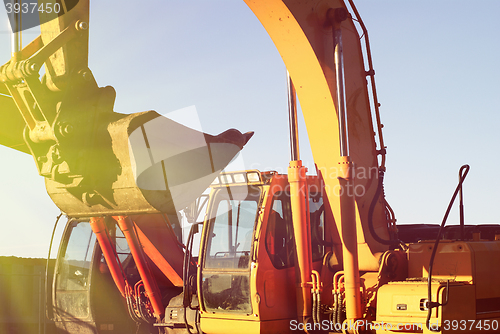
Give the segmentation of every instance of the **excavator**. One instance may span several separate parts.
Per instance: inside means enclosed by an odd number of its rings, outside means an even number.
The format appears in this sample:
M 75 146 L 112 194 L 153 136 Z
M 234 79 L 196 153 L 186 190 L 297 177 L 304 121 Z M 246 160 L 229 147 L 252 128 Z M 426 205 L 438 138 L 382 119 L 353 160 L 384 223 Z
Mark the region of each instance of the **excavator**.
M 112 87 L 99 87 L 88 66 L 89 0 L 38 1 L 44 10 L 32 24 L 40 24 L 41 35 L 21 49 L 17 38 L 22 29 L 22 3 L 12 2 L 13 49 L 11 59 L 0 68 L 1 144 L 32 155 L 50 197 L 68 218 L 60 246 L 49 295 L 47 316 L 55 323 L 59 333 L 288 333 L 297 331 L 311 333 L 500 333 L 500 225 L 469 226 L 461 219 L 459 226 L 446 226 L 448 214 L 457 197 L 462 208 L 462 185 L 470 169 L 466 164 L 459 169 L 459 180 L 441 225 L 396 225 L 395 213 L 386 201 L 383 187 L 386 154 L 367 30 L 352 0 L 244 0 L 271 37 L 287 68 L 291 158 L 287 174 L 260 170 L 223 171 L 253 135 L 232 129 L 215 136 L 190 129 L 152 111 L 126 115 L 113 112 L 115 92 Z M 300 158 L 298 140 L 297 97 L 304 116 L 317 175 L 309 175 Z M 191 227 L 186 243 L 181 239 L 177 212 L 183 212 Z

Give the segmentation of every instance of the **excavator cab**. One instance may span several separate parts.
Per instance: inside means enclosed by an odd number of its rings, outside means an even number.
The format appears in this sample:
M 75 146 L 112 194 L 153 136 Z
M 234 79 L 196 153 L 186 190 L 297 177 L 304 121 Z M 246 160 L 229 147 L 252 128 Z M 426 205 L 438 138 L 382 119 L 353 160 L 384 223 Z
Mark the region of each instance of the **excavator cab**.
M 222 173 L 213 183 L 203 228 L 198 267 L 198 295 L 200 299 L 201 327 L 204 333 L 220 332 L 220 327 L 227 328 L 227 333 L 236 331 L 244 333 L 288 331 L 291 320 L 296 318 L 297 309 L 283 306 L 296 304 L 295 291 L 296 257 L 289 188 L 287 176 L 271 172 L 262 172 L 254 170 L 240 172 Z M 316 269 L 321 270 L 325 249 L 325 232 L 324 210 L 319 179 L 312 176 L 307 178 L 309 193 L 313 262 Z
M 129 300 L 121 295 L 114 282 L 110 267 L 88 219 L 70 219 L 67 224 L 57 258 L 52 287 L 52 308 L 49 315 L 53 318 L 60 333 L 94 333 L 104 331 L 108 333 L 136 333 L 139 322 L 134 322 L 138 317 L 133 312 L 143 312 L 146 320 L 149 316 L 147 307 L 139 307 L 134 311 L 130 307 Z M 174 271 L 182 276 L 183 247 L 178 240 L 166 216 L 160 215 L 132 216 L 137 227 L 168 262 Z M 131 288 L 141 291 L 142 280 L 125 235 L 112 218 L 106 220 L 110 242 L 122 275 L 127 281 Z M 146 263 L 158 285 L 163 298 L 167 301 L 182 292 L 182 288 L 168 279 L 162 271 L 161 264 L 148 257 Z M 144 298 L 143 292 L 139 292 L 136 296 Z
M 115 287 L 95 236 L 90 226 L 89 221 L 72 219 L 68 222 L 63 237 L 63 242 L 60 247 L 53 280 L 52 308 L 49 314 L 53 319 L 60 333 L 95 333 L 95 329 L 107 329 L 111 333 L 128 333 L 130 327 L 134 325 L 121 301 L 120 293 Z M 130 253 L 121 231 L 117 229 L 114 238 L 118 255 L 125 270 L 130 271 L 133 264 L 130 260 Z

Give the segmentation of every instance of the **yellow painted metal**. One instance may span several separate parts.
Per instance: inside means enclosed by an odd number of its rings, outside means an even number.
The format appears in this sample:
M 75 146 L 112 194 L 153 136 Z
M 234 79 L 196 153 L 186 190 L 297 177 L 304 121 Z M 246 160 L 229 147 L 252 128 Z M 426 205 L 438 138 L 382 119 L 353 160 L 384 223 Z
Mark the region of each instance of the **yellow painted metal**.
M 476 287 L 476 299 L 483 299 L 495 297 L 499 298 L 498 301 L 498 309 L 500 312 L 500 286 L 499 282 L 500 274 L 500 267 L 499 263 L 500 255 L 500 241 L 491 242 L 484 241 L 480 242 L 468 242 L 467 244 L 473 253 L 474 269 L 474 279 Z
M 446 292 L 446 283 L 441 280 L 432 282 L 432 300 L 446 304 L 433 309 L 431 314 L 430 327 L 438 331 L 429 331 L 425 326 L 427 311 L 421 304 L 427 300 L 427 282 L 391 282 L 381 287 L 378 292 L 376 320 L 370 325 L 378 333 L 464 333 L 497 333 L 500 325 L 500 313 L 491 313 L 485 316 L 477 313 L 477 299 L 476 286 L 465 282 L 449 282 L 449 293 Z M 489 324 L 489 330 L 485 329 L 485 324 Z M 490 326 L 496 324 L 496 329 Z
M 431 324 L 441 327 L 439 333 L 481 333 L 485 332 L 483 325 L 495 321 L 500 327 L 500 288 L 497 281 L 500 276 L 500 267 L 492 263 L 492 259 L 500 258 L 500 241 L 458 241 L 442 240 L 438 247 L 433 267 L 432 300 L 443 303 L 449 295 L 448 302 L 443 306 L 435 308 L 432 313 Z M 397 324 L 413 324 L 425 327 L 426 310 L 422 309 L 421 302 L 427 300 L 427 289 L 426 278 L 428 274 L 428 266 L 434 242 L 428 241 L 409 245 L 408 256 L 408 277 L 416 281 L 398 282 L 391 282 L 378 290 L 377 301 L 377 316 L 376 323 L 391 323 L 394 329 Z M 448 280 L 450 285 L 449 293 L 446 293 L 446 286 Z M 397 332 L 380 330 L 376 333 Z M 424 328 L 422 333 L 431 333 Z M 418 331 L 408 331 L 410 333 L 418 333 Z
M 41 33 L 41 39 L 45 45 L 52 41 L 69 26 L 73 24 L 78 24 L 81 31 L 76 38 L 74 38 L 51 55 L 46 63 L 46 84 L 48 88 L 55 92 L 63 90 L 70 84 L 70 76 L 74 73 L 82 73 L 88 70 L 88 46 L 89 36 L 88 32 L 89 18 L 89 0 L 79 0 L 75 7 L 64 15 L 58 17 L 57 19 L 48 21 L 40 25 Z
M 79 77 L 86 73 L 87 80 L 91 80 L 92 76 L 88 68 L 88 40 L 89 0 L 80 0 L 71 11 L 52 20 L 55 14 L 39 13 L 42 21 L 47 22 L 40 25 L 41 34 L 20 51 L 15 53 L 10 61 L 1 68 L 0 79 L 0 93 L 8 96 L 0 96 L 2 101 L 0 110 L 2 121 L 0 129 L 0 143 L 27 153 L 31 153 L 23 139 L 23 129 L 26 124 L 30 128 L 26 134 L 32 141 L 56 141 L 56 135 L 54 134 L 53 123 L 58 112 L 56 104 L 61 101 L 60 91 L 71 86 L 80 86 Z M 38 72 L 45 63 L 44 81 L 42 85 L 38 79 Z M 13 101 L 17 106 L 11 106 Z
M 437 253 L 434 262 L 432 277 L 436 279 L 449 280 L 467 282 L 476 285 L 477 299 L 497 297 L 500 297 L 500 287 L 496 281 L 500 275 L 500 266 L 492 265 L 492 260 L 500 258 L 500 242 L 496 241 L 448 241 L 444 240 L 439 243 Z M 409 265 L 408 274 L 409 278 L 428 277 L 428 267 L 434 241 L 416 243 L 410 244 L 408 252 Z
M 383 286 L 378 290 L 377 301 L 377 315 L 375 324 L 380 324 L 384 323 L 388 324 L 382 329 L 398 329 L 402 325 L 415 324 L 416 329 L 425 327 L 425 320 L 428 312 L 421 308 L 420 304 L 422 300 L 426 300 L 427 292 L 427 284 L 424 282 L 391 282 Z M 437 300 L 437 291 L 440 285 L 438 282 L 432 286 L 432 297 L 434 301 Z M 431 318 L 431 323 L 435 323 L 437 318 L 437 308 Z
M 202 317 L 200 322 L 203 333 L 210 334 L 232 334 L 236 333 L 247 334 L 252 334 L 261 333 L 261 323 L 255 319 L 254 321 L 250 320 L 241 320 L 233 318 L 220 318 Z
M 339 239 L 335 240 L 337 247 L 343 249 L 343 263 L 346 274 L 346 302 L 348 319 L 358 319 L 362 317 L 359 276 L 358 247 L 363 248 L 363 270 L 378 270 L 377 258 L 373 253 L 383 251 L 386 247 L 373 240 L 368 232 L 368 209 L 375 193 L 378 182 L 378 165 L 361 48 L 359 42 L 359 36 L 351 19 L 335 25 L 342 31 L 343 46 L 346 55 L 344 68 L 349 146 L 349 154 L 354 164 L 340 157 L 339 128 L 339 107 L 336 100 L 337 93 L 334 54 L 333 28 L 328 15 L 328 11 L 346 7 L 342 1 L 320 1 L 314 4 L 302 1 L 259 1 L 245 0 L 261 22 L 273 40 L 284 61 L 295 85 L 305 119 L 315 163 L 325 183 L 324 193 L 337 225 Z M 382 204 L 379 198 L 374 216 L 374 228 L 382 238 L 388 239 L 387 224 Z
M 432 277 L 436 279 L 452 280 L 473 282 L 473 253 L 467 242 L 453 242 L 444 240 L 439 243 L 437 253 L 434 261 Z M 434 245 L 434 241 L 409 244 L 408 257 L 408 277 L 413 278 L 424 277 L 428 277 L 428 268 L 431 255 Z
M 338 0 L 318 1 L 318 2 L 267 0 L 244 0 L 259 19 L 269 34 L 281 55 L 294 83 L 306 123 L 310 143 L 316 165 L 325 183 L 325 196 L 328 200 L 340 234 L 334 242 L 340 250 L 342 242 L 341 211 L 338 190 L 340 186 L 338 178 L 344 176 L 339 164 L 340 151 L 339 146 L 338 116 L 335 99 L 336 89 L 333 53 L 333 41 L 332 28 L 327 19 L 327 11 L 332 8 L 345 8 L 344 2 Z M 375 193 L 378 181 L 378 164 L 364 68 L 358 33 L 351 19 L 341 23 L 343 38 L 344 52 L 350 56 L 344 59 L 345 84 L 349 138 L 349 153 L 355 167 L 355 181 L 350 191 L 356 195 L 356 222 L 358 233 L 358 248 L 366 248 L 359 252 L 364 254 L 362 270 L 378 270 L 378 265 L 375 253 L 385 251 L 386 247 L 373 239 L 368 230 L 368 209 Z M 383 204 L 379 198 L 374 213 L 374 228 L 381 238 L 388 239 L 387 224 Z

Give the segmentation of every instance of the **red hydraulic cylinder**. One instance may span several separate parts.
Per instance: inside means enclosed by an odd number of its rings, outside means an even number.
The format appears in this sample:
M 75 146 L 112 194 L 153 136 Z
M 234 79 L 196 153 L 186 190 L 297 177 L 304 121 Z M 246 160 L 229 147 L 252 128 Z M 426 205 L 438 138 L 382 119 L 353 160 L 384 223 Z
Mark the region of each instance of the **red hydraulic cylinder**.
M 109 269 L 112 277 L 122 296 L 126 298 L 125 280 L 120 266 L 118 262 L 117 263 L 117 258 L 114 245 L 112 245 L 111 240 L 104 218 L 100 217 L 92 217 L 90 220 L 90 225 L 92 229 L 96 236 Z
M 343 170 L 343 175 L 348 175 L 344 178 L 339 178 L 340 188 L 341 229 L 343 250 L 344 284 L 345 288 L 346 316 L 348 321 L 355 322 L 363 317 L 361 304 L 360 281 L 358 258 L 357 240 L 356 217 L 355 201 L 354 194 L 349 190 L 353 188 L 353 181 L 351 173 L 352 167 L 349 157 L 342 157 L 341 166 Z
M 151 303 L 155 317 L 159 320 L 164 316 L 164 308 L 161 299 L 161 294 L 156 282 L 151 273 L 140 244 L 136 233 L 134 229 L 134 222 L 129 217 L 117 216 L 113 217 L 122 231 L 126 239 L 140 275 L 143 282 L 146 293 Z
M 300 285 L 297 289 L 297 306 L 299 319 L 304 323 L 311 314 L 312 301 L 311 290 L 312 256 L 311 250 L 311 246 L 308 190 L 306 176 L 307 167 L 302 166 L 302 160 L 292 160 L 288 169 L 288 178 L 290 185 L 290 195 L 293 223 L 294 234 L 296 246 L 300 281 Z
M 154 245 L 144 233 L 136 223 L 135 225 L 137 234 L 145 253 L 157 266 L 162 272 L 175 286 L 182 287 L 183 283 L 183 279 L 172 267 L 169 263 L 162 255 Z

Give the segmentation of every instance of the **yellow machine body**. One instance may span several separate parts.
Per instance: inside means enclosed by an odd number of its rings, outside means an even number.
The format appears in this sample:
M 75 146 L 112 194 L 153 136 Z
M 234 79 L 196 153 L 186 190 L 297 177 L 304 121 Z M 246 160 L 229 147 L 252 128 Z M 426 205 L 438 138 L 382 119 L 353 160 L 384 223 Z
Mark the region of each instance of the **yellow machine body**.
M 232 129 L 215 136 L 188 129 L 151 111 L 123 115 L 113 111 L 115 92 L 112 87 L 99 88 L 88 66 L 88 40 L 89 0 L 80 0 L 69 13 L 41 25 L 41 36 L 14 54 L 9 62 L 0 67 L 0 112 L 5 122 L 0 122 L 0 143 L 32 155 L 54 203 L 70 217 L 60 249 L 53 282 L 52 308 L 48 313 L 62 333 L 185 333 L 288 333 L 292 331 L 363 333 L 471 333 L 498 332 L 500 319 L 500 235 L 482 240 L 478 232 L 471 238 L 441 237 L 441 233 L 428 233 L 416 243 L 398 239 L 394 215 L 384 196 L 385 151 L 366 30 L 352 0 L 244 0 L 270 35 L 289 72 L 290 105 L 298 95 L 318 175 L 308 176 L 299 156 L 292 155 L 287 175 L 255 170 L 221 173 L 225 167 L 253 135 Z M 213 181 L 203 222 L 196 221 L 204 205 L 189 205 Z M 184 246 L 177 214 L 181 210 L 193 226 Z M 194 236 L 203 223 L 198 254 L 192 252 Z M 42 79 L 38 73 L 43 64 L 47 72 Z
M 500 330 L 497 326 L 500 321 L 500 289 L 497 282 L 500 274 L 500 267 L 493 264 L 500 256 L 500 241 L 466 241 L 444 240 L 439 244 L 433 270 L 432 298 L 446 305 L 432 310 L 431 325 L 445 333 L 461 332 L 466 333 L 480 333 L 486 330 L 493 332 Z M 406 326 L 406 332 L 417 332 L 419 326 L 427 333 L 425 326 L 427 311 L 425 304 L 427 300 L 427 286 L 428 268 L 434 241 L 430 242 L 423 241 L 415 244 L 409 244 L 408 254 L 408 276 L 406 281 L 390 282 L 379 289 L 377 299 L 377 313 L 376 324 L 390 324 L 376 332 L 400 332 L 396 328 Z

